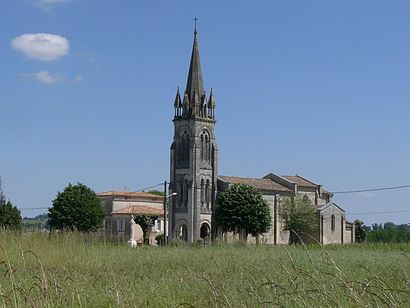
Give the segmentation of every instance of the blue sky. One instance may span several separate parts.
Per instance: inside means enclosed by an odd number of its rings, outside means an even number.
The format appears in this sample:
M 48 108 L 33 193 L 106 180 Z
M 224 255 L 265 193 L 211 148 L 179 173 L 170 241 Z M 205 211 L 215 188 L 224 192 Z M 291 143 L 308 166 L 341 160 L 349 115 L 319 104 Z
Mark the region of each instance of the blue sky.
M 261 178 L 270 172 L 304 176 L 334 191 L 410 184 L 410 1 L 227 1 L 0 0 L 0 114 L 2 128 L 0 132 L 0 171 L 6 196 L 20 208 L 48 207 L 58 191 L 71 182 L 82 182 L 98 192 L 116 189 L 134 190 L 162 182 L 169 177 L 169 149 L 172 137 L 173 100 L 177 86 L 185 88 L 193 36 L 193 17 L 198 16 L 199 44 L 205 85 L 208 91 L 213 87 L 217 104 L 217 140 L 219 148 L 219 174 Z M 335 196 L 334 200 L 347 210 L 349 219 L 362 218 L 366 223 L 390 221 L 410 224 L 410 212 L 358 215 L 353 213 L 410 210 L 410 189 L 389 191 Z M 22 210 L 24 216 L 32 216 L 45 210 Z M 44 39 L 50 45 L 40 46 Z

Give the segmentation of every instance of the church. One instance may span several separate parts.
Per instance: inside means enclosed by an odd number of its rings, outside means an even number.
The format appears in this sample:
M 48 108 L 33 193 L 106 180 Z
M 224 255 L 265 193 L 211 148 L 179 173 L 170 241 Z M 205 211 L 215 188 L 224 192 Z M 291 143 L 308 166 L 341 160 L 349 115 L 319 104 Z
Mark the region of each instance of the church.
M 175 194 L 170 199 L 170 204 L 168 216 L 168 235 L 169 241 L 181 240 L 192 243 L 210 238 L 211 234 L 216 234 L 212 228 L 212 212 L 216 205 L 217 193 L 236 183 L 249 185 L 258 189 L 269 206 L 271 214 L 272 228 L 258 240 L 267 244 L 285 244 L 289 242 L 289 231 L 283 230 L 283 224 L 279 216 L 279 209 L 285 197 L 296 196 L 307 196 L 316 210 L 319 228 L 312 236 L 313 240 L 325 244 L 354 242 L 354 225 L 345 219 L 345 211 L 331 200 L 333 194 L 327 191 L 320 185 L 298 175 L 294 176 L 280 175 L 269 173 L 261 179 L 230 176 L 222 176 L 218 174 L 218 150 L 215 132 L 216 119 L 215 114 L 216 102 L 212 89 L 206 94 L 202 74 L 198 42 L 198 34 L 195 26 L 193 46 L 185 92 L 181 93 L 178 87 L 174 101 L 174 133 L 173 140 L 170 150 L 170 195 Z M 248 243 L 256 240 L 253 238 L 248 238 Z

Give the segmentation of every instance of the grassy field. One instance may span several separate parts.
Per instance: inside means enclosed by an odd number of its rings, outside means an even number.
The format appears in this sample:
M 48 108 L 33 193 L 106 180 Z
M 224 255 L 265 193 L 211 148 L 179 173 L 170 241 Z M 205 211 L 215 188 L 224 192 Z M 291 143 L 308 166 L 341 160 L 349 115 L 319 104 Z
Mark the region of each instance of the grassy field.
M 121 245 L 104 244 L 78 234 L 66 234 L 50 235 L 38 232 L 19 235 L 2 232 L 0 238 L 0 305 L 11 307 L 159 307 L 297 307 L 312 306 L 375 307 L 379 306 L 410 307 L 410 244 L 377 244 L 334 246 L 326 246 L 324 250 L 318 246 L 249 246 L 233 245 L 198 247 L 141 247 L 134 249 Z

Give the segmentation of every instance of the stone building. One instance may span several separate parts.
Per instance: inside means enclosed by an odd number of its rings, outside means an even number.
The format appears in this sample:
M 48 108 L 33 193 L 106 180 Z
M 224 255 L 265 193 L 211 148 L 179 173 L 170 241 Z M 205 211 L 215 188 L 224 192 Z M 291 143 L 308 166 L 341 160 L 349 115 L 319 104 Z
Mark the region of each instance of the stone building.
M 106 238 L 114 242 L 122 242 L 126 243 L 130 240 L 131 230 L 130 220 L 133 215 L 142 214 L 157 215 L 158 219 L 154 223 L 149 235 L 149 243 L 156 245 L 155 237 L 164 232 L 164 225 L 163 198 L 164 197 L 144 192 L 110 191 L 97 194 L 105 211 L 105 221 L 104 226 Z M 144 243 L 142 228 L 138 225 L 135 225 L 134 239 L 138 243 Z
M 174 102 L 175 115 L 173 120 L 174 124 L 174 136 L 171 151 L 170 191 L 178 194 L 170 200 L 169 219 L 169 239 L 179 238 L 191 242 L 197 241 L 201 238 L 209 235 L 211 228 L 211 216 L 215 201 L 217 173 L 217 147 L 215 139 L 215 99 L 211 90 L 208 96 L 204 90 L 196 29 L 195 29 L 193 46 L 186 88 L 181 98 L 178 88 Z
M 260 179 L 226 176 L 218 176 L 218 191 L 222 191 L 228 188 L 232 184 L 243 184 L 252 186 L 258 189 L 269 206 L 271 214 L 271 221 L 272 225 L 271 229 L 260 237 L 260 242 L 270 244 L 284 244 L 289 243 L 289 231 L 283 230 L 284 225 L 280 218 L 279 211 L 281 205 L 286 197 L 299 196 L 303 197 L 306 196 L 316 210 L 318 221 L 319 229 L 308 236 L 301 235 L 304 242 L 318 242 L 323 244 L 338 243 L 348 243 L 355 240 L 352 237 L 353 224 L 347 221 L 345 217 L 345 211 L 333 202 L 331 201 L 332 193 L 327 191 L 320 185 L 298 175 L 294 176 L 280 175 L 271 173 Z M 248 241 L 256 241 L 252 237 Z
M 202 239 L 209 238 L 212 228 L 212 211 L 216 205 L 217 191 L 222 191 L 234 183 L 246 184 L 255 187 L 260 191 L 270 207 L 272 220 L 272 229 L 262 236 L 262 241 L 271 244 L 281 244 L 289 242 L 289 232 L 283 230 L 283 224 L 278 214 L 279 208 L 284 197 L 300 195 L 307 196 L 316 209 L 320 227 L 313 236 L 315 240 L 323 244 L 334 243 L 346 243 L 354 241 L 354 226 L 345 220 L 345 211 L 331 200 L 332 194 L 323 189 L 322 185 L 316 184 L 300 176 L 281 176 L 271 173 L 260 179 L 246 178 L 227 176 L 218 176 L 218 152 L 215 134 L 215 99 L 212 89 L 208 95 L 205 91 L 200 61 L 197 32 L 195 27 L 193 46 L 186 87 L 182 95 L 178 88 L 175 96 L 174 105 L 175 112 L 173 120 L 174 126 L 174 136 L 170 151 L 170 193 L 178 193 L 170 201 L 168 230 L 169 240 L 181 240 L 191 242 L 195 242 Z

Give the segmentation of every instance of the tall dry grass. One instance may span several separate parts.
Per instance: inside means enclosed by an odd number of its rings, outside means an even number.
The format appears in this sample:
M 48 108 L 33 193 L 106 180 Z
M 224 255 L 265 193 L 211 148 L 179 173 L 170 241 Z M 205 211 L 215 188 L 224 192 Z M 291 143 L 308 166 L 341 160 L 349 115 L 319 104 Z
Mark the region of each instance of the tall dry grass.
M 7 307 L 207 307 L 303 307 L 307 306 L 324 307 L 410 307 L 410 245 L 402 244 L 339 245 L 322 247 L 318 246 L 254 246 L 238 245 L 151 247 L 132 248 L 102 242 L 90 236 L 73 233 L 48 234 L 39 232 L 17 234 L 2 232 L 0 236 L 0 305 Z

